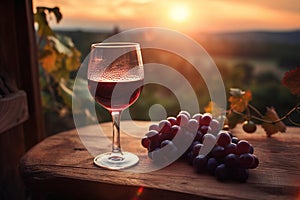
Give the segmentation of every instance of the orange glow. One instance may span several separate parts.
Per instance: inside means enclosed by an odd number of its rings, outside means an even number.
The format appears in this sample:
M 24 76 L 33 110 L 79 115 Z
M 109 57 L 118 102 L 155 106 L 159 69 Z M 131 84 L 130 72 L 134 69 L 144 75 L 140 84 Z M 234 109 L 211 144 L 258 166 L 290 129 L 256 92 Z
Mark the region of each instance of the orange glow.
M 170 18 L 176 22 L 183 22 L 187 20 L 188 19 L 189 11 L 188 7 L 186 5 L 182 5 L 178 4 L 179 5 L 175 5 L 170 8 L 169 14 Z
M 129 0 L 125 1 L 119 0 L 114 1 L 108 0 L 96 0 L 87 2 L 80 0 L 55 0 L 49 1 L 37 0 L 33 0 L 33 6 L 46 6 L 50 7 L 59 6 L 63 15 L 63 19 L 58 25 L 54 23 L 52 27 L 57 28 L 96 29 L 111 28 L 118 26 L 122 29 L 145 27 L 154 26 L 169 28 L 181 31 L 214 32 L 222 31 L 259 30 L 277 30 L 300 29 L 300 12 L 296 12 L 300 9 L 300 4 L 295 4 L 295 0 L 276 1 L 272 0 L 255 0 L 251 1 L 225 0 L 212 1 L 208 0 L 198 1 L 194 0 L 178 1 L 144 0 Z
M 139 188 L 135 196 L 132 200 L 138 200 L 141 195 L 142 195 L 144 188 L 145 187 L 139 187 Z

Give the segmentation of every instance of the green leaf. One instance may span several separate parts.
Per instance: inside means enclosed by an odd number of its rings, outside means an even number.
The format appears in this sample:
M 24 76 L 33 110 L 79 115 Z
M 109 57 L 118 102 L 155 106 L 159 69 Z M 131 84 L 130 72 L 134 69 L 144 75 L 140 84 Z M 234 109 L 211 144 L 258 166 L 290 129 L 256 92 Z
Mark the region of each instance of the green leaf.
M 81 54 L 76 48 L 72 48 L 71 51 L 72 51 L 72 55 L 67 57 L 65 61 L 66 69 L 70 71 L 78 69 L 79 65 L 80 67 L 81 59 L 80 61 Z
M 37 32 L 39 37 L 51 36 L 55 36 L 55 34 L 49 26 L 46 16 L 46 14 L 42 8 L 38 8 L 36 13 L 34 15 L 34 20 L 38 25 L 38 30 Z
M 75 47 L 75 46 L 71 38 L 70 37 L 58 34 L 56 36 L 59 41 L 65 46 L 69 48 Z
M 50 36 L 48 39 L 53 42 L 54 46 L 55 49 L 60 53 L 70 55 L 72 54 L 71 50 L 62 42 L 61 42 L 60 38 L 63 38 L 61 37 L 56 37 Z
M 77 78 L 76 81 L 76 92 L 78 96 L 80 96 L 81 97 L 76 99 L 80 101 L 81 102 L 76 102 L 76 103 L 81 106 L 76 106 L 80 108 L 85 108 L 86 102 L 94 102 L 94 100 L 90 94 L 88 88 L 87 81 L 83 79 L 79 78 Z M 59 82 L 59 92 L 65 103 L 71 108 L 72 108 L 72 97 L 74 94 L 73 90 L 74 80 L 72 79 L 66 80 L 62 78 L 61 78 Z
M 69 87 L 68 89 L 67 83 L 64 78 L 61 78 L 59 82 L 59 91 L 58 91 L 63 100 L 67 107 L 72 108 L 72 98 L 73 92 Z

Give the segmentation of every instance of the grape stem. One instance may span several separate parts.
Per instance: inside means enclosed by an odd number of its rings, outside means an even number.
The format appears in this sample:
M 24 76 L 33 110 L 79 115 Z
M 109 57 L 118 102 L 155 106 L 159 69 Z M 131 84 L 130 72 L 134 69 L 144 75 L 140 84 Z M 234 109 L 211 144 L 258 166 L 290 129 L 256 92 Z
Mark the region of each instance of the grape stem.
M 250 104 L 248 104 L 248 107 L 252 109 L 254 111 L 262 118 L 263 116 L 261 112 L 253 106 Z
M 291 119 L 291 114 L 296 111 L 296 112 L 300 113 L 300 103 L 299 103 L 295 106 L 288 112 L 282 117 L 277 120 L 271 121 L 272 120 L 267 120 L 263 119 L 263 115 L 253 106 L 249 104 L 248 103 L 247 112 L 246 114 L 232 109 L 230 111 L 241 116 L 246 119 L 251 118 L 258 120 L 262 122 L 267 123 L 274 124 L 284 120 L 284 119 L 288 119 L 293 125 L 300 126 L 300 124 L 296 122 Z M 257 113 L 260 117 L 259 117 L 249 114 L 249 108 L 250 108 Z

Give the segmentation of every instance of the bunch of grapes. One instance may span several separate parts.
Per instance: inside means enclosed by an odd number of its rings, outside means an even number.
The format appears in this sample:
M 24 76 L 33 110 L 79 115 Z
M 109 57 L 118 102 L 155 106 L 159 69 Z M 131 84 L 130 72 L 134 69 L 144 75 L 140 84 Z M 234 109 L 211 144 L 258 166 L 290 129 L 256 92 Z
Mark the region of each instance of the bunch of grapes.
M 254 154 L 254 147 L 245 140 L 240 140 L 234 136 L 227 130 L 222 130 L 220 123 L 217 119 L 214 119 L 210 113 L 206 113 L 202 114 L 198 113 L 192 116 L 186 111 L 182 111 L 175 117 L 169 117 L 165 120 L 161 120 L 158 124 L 153 124 L 149 126 L 149 130 L 142 139 L 141 142 L 143 147 L 147 148 L 149 158 L 155 161 L 154 153 L 163 148 L 170 147 L 174 151 L 180 149 L 180 144 L 174 142 L 175 136 L 191 137 L 191 144 L 187 149 L 183 155 L 194 168 L 197 173 L 208 173 L 217 177 L 218 180 L 224 181 L 229 179 L 244 182 L 248 179 L 249 173 L 249 169 L 253 169 L 257 167 L 259 163 L 258 159 Z

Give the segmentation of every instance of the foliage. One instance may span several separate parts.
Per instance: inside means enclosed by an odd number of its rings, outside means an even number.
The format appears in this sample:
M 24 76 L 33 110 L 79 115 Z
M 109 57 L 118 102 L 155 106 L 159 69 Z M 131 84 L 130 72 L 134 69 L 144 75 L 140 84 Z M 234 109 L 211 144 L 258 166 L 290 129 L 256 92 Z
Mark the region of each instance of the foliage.
M 262 126 L 264 129 L 268 137 L 269 137 L 273 134 L 277 133 L 278 132 L 284 132 L 286 131 L 286 127 L 283 123 L 282 120 L 281 122 L 277 113 L 273 107 L 269 108 L 268 106 L 267 109 L 267 110 L 263 118 L 265 120 L 262 124 Z M 274 123 L 268 123 L 265 121 L 271 121 Z
M 80 65 L 80 60 L 81 54 L 69 37 L 57 34 L 49 27 L 49 20 L 54 14 L 57 24 L 62 20 L 62 14 L 58 7 L 51 8 L 45 7 L 37 7 L 36 12 L 34 15 L 34 19 L 37 24 L 37 39 L 41 78 L 42 100 L 43 106 L 46 111 L 54 111 L 61 114 L 66 113 L 65 110 L 71 108 L 70 100 L 65 97 L 66 90 L 62 86 L 70 81 L 70 75 L 73 71 L 77 70 Z
M 230 128 L 235 128 L 236 124 L 253 119 L 257 120 L 262 122 L 262 127 L 265 131 L 268 137 L 278 132 L 286 132 L 286 127 L 282 120 L 287 119 L 294 125 L 300 126 L 300 124 L 294 121 L 291 117 L 292 113 L 299 114 L 300 110 L 300 102 L 296 105 L 288 112 L 284 116 L 280 118 L 276 112 L 275 108 L 271 107 L 266 107 L 266 111 L 264 115 L 255 107 L 249 103 L 252 99 L 252 95 L 251 91 L 244 91 L 240 89 L 236 88 L 230 88 L 230 96 L 228 100 L 230 104 L 229 106 L 230 108 L 227 112 L 227 123 Z M 291 93 L 296 95 L 300 95 L 300 66 L 298 68 L 291 70 L 285 74 L 282 81 L 283 85 L 290 89 Z
M 288 88 L 292 94 L 300 96 L 300 67 L 295 68 L 297 69 L 293 69 L 285 73 L 284 77 L 282 81 L 282 84 Z
M 231 96 L 230 96 L 228 101 L 230 102 L 230 108 L 235 110 L 239 112 L 241 112 L 245 111 L 248 106 L 249 101 L 253 100 L 252 99 L 252 95 L 251 91 L 243 91 L 237 88 L 231 88 L 230 91 Z

